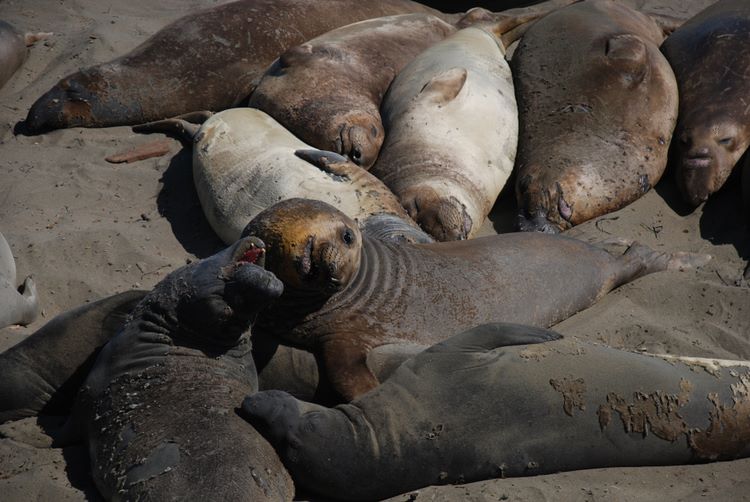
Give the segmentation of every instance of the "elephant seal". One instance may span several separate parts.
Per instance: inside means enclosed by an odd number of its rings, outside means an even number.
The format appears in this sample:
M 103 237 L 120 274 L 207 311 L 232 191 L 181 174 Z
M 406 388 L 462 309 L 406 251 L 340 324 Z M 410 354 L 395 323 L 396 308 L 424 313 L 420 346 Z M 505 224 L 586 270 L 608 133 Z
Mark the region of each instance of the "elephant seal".
M 745 49 L 750 42 L 750 4 L 742 0 L 721 0 L 702 11 L 671 34 L 662 44 L 661 49 L 673 68 L 678 84 L 680 97 L 678 118 L 674 136 L 674 161 L 677 184 L 685 201 L 692 206 L 697 206 L 723 185 L 750 144 L 750 111 L 746 104 L 750 99 L 749 83 L 750 56 Z
M 38 316 L 40 309 L 35 283 L 30 276 L 26 278 L 20 292 L 16 287 L 16 270 L 15 261 L 11 250 L 4 236 L 0 232 L 0 328 L 16 324 L 25 325 L 30 323 Z
M 438 241 L 467 239 L 476 234 L 510 175 L 514 163 L 518 136 L 518 116 L 512 78 L 502 42 L 488 30 L 472 27 L 459 31 L 421 53 L 401 71 L 390 86 L 381 107 L 386 137 L 380 156 L 370 171 L 391 189 L 414 220 Z
M 369 350 L 380 345 L 404 342 L 429 345 L 472 326 L 491 321 L 511 321 L 547 327 L 588 306 L 615 287 L 650 272 L 705 263 L 707 258 L 695 255 L 658 253 L 635 243 L 620 257 L 593 246 L 564 236 L 522 233 L 498 235 L 465 241 L 425 244 L 397 244 L 362 234 L 353 220 L 324 202 L 291 198 L 264 211 L 248 224 L 242 235 L 259 237 L 268 246 L 266 266 L 284 283 L 285 291 L 279 300 L 261 313 L 256 324 L 256 332 L 314 352 L 325 370 L 324 377 L 344 399 L 351 400 L 376 386 L 378 382 L 365 363 Z
M 22 33 L 10 24 L 4 21 L 0 20 L 0 88 L 2 88 L 21 66 L 28 56 L 28 48 L 38 41 L 46 38 L 52 35 L 51 33 Z
M 162 121 L 135 127 L 136 132 L 170 131 L 193 144 L 193 178 L 201 204 L 209 224 L 227 245 L 235 242 L 248 222 L 263 210 L 282 200 L 301 197 L 322 200 L 335 206 L 350 217 L 392 236 L 418 242 L 429 242 L 433 240 L 418 228 L 388 188 L 375 177 L 336 153 L 316 150 L 298 139 L 266 113 L 252 108 L 235 108 L 211 116 L 200 127 L 180 119 Z M 372 216 L 379 216 L 378 221 L 368 221 Z
M 426 14 L 405 14 L 362 21 L 336 29 L 286 51 L 266 71 L 249 100 L 249 106 L 265 111 L 302 140 L 316 148 L 332 151 L 347 156 L 356 164 L 368 169 L 375 161 L 384 138 L 384 133 L 379 111 L 380 103 L 391 81 L 408 62 L 423 50 L 455 31 L 454 27 L 435 16 Z
M 434 346 L 402 364 L 386 382 L 354 402 L 330 408 L 299 401 L 280 391 L 261 392 L 246 398 L 241 409 L 247 418 L 276 448 L 298 486 L 329 498 L 345 500 L 378 500 L 432 484 L 465 483 L 491 478 L 525 476 L 588 468 L 682 464 L 747 457 L 750 453 L 750 363 L 738 360 L 714 375 L 693 369 L 692 364 L 609 348 L 572 339 L 555 340 L 555 332 L 517 325 L 493 324 L 473 328 Z
M 78 396 L 74 416 L 87 438 L 93 477 L 100 492 L 107 499 L 138 500 L 142 499 L 291 500 L 294 490 L 291 480 L 270 445 L 234 411 L 244 396 L 257 390 L 257 375 L 252 358 L 249 327 L 259 310 L 281 294 L 284 285 L 260 266 L 265 251 L 261 242 L 249 237 L 215 255 L 172 272 L 134 308 L 131 319 L 120 332 L 103 347 Z
M 0 373 L 3 377 L 0 381 L 0 423 L 39 414 L 64 415 L 69 413 L 76 394 L 92 366 L 99 349 L 124 325 L 128 314 L 145 295 L 146 291 L 129 291 L 78 307 L 57 316 L 21 342 L 0 354 Z
M 586 0 L 554 11 L 532 25 L 520 41 L 511 62 L 519 109 L 520 130 L 517 157 L 516 193 L 519 211 L 519 229 L 558 232 L 600 215 L 617 210 L 635 200 L 657 183 L 666 167 L 669 145 L 677 115 L 678 95 L 674 74 L 658 47 L 664 39 L 664 31 L 653 19 L 611 0 Z
M 62 79 L 32 105 L 25 123 L 26 133 L 37 134 L 53 129 L 72 127 L 102 127 L 143 123 L 175 116 L 198 110 L 220 111 L 246 101 L 263 72 L 276 57 L 287 49 L 335 28 L 361 20 L 389 15 L 414 12 L 441 14 L 437 11 L 408 0 L 387 0 L 375 2 L 361 2 L 357 0 L 321 0 L 314 2 L 299 0 L 239 0 L 191 13 L 169 24 L 130 52 L 112 61 L 83 69 Z

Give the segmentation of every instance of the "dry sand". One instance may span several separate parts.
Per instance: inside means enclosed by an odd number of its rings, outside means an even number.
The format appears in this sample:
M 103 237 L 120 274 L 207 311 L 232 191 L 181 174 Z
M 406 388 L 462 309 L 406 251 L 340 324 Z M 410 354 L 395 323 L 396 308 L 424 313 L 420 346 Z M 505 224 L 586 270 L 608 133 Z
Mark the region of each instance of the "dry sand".
M 34 274 L 44 313 L 32 326 L 0 329 L 0 351 L 23 339 L 58 313 L 82 303 L 131 288 L 148 288 L 184 262 L 209 255 L 223 246 L 204 219 L 192 182 L 189 153 L 176 140 L 169 155 L 131 164 L 108 164 L 103 158 L 154 139 L 135 135 L 127 127 L 61 130 L 37 137 L 14 136 L 13 128 L 35 100 L 63 76 L 85 66 L 112 59 L 132 49 L 162 26 L 196 8 L 222 3 L 210 0 L 180 0 L 111 2 L 99 0 L 7 0 L 0 3 L 0 17 L 23 30 L 55 32 L 54 37 L 32 48 L 27 63 L 0 92 L 0 227 L 16 257 L 19 275 Z M 618 289 L 595 306 L 558 325 L 559 331 L 630 349 L 690 355 L 750 359 L 750 290 L 741 278 L 745 262 L 750 256 L 750 239 L 741 222 L 739 187 L 731 186 L 688 215 L 681 208 L 672 183 L 664 182 L 632 206 L 573 230 L 576 235 L 593 241 L 619 236 L 641 240 L 657 249 L 710 253 L 716 258 L 701 271 L 656 273 Z M 395 500 L 656 500 L 692 500 L 702 497 L 713 500 L 738 500 L 749 497 L 750 460 L 693 466 L 605 469 L 510 480 L 497 480 L 461 486 L 423 489 Z M 83 446 L 52 450 L 34 418 L 0 426 L 0 498 L 7 500 L 81 500 L 97 496 L 86 474 L 87 460 Z M 645 0 L 627 2 L 647 11 L 685 18 L 708 4 L 710 0 Z M 484 228 L 488 232 L 506 230 L 515 205 L 507 190 Z

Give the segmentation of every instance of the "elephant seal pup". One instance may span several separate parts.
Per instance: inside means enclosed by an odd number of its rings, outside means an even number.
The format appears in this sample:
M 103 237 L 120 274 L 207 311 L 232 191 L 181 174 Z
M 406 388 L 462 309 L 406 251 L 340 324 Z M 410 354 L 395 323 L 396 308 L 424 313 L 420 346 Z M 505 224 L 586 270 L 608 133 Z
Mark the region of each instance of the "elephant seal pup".
M 120 332 L 103 347 L 79 395 L 73 415 L 87 438 L 94 481 L 105 499 L 138 500 L 142 499 L 291 500 L 294 492 L 292 483 L 271 446 L 234 411 L 245 395 L 257 391 L 257 376 L 251 353 L 249 326 L 259 310 L 281 294 L 283 286 L 274 276 L 254 263 L 262 263 L 264 245 L 255 239 L 243 239 L 220 253 L 177 270 L 166 278 L 136 306 L 131 319 Z
M 618 350 L 573 339 L 555 340 L 555 332 L 517 325 L 495 324 L 476 327 L 434 346 L 402 364 L 385 383 L 357 400 L 331 409 L 300 401 L 280 391 L 261 392 L 244 399 L 242 410 L 253 425 L 273 443 L 298 486 L 329 498 L 348 500 L 378 500 L 432 484 L 465 483 L 491 478 L 535 475 L 590 468 L 684 464 L 750 456 L 750 369 L 744 360 L 713 375 L 682 362 Z
M 750 3 L 742 0 L 721 0 L 702 11 L 671 34 L 662 44 L 661 49 L 673 68 L 678 83 L 680 99 L 678 119 L 674 135 L 675 171 L 678 186 L 685 201 L 692 206 L 697 206 L 723 185 L 750 144 L 750 110 L 746 104 L 750 99 L 750 54 L 745 50 L 750 42 Z
M 51 33 L 22 33 L 5 21 L 0 20 L 0 89 L 10 79 L 21 66 L 28 56 L 28 52 L 27 48 L 36 42 L 44 39 L 52 35 Z
M 65 77 L 32 105 L 25 123 L 26 131 L 35 134 L 54 129 L 80 126 L 101 127 L 143 123 L 175 116 L 197 110 L 220 110 L 234 106 L 247 99 L 261 75 L 277 56 L 287 49 L 335 28 L 366 19 L 411 12 L 440 13 L 410 0 L 387 0 L 375 2 L 361 2 L 357 0 L 240 0 L 191 13 L 168 25 L 130 52 L 112 61 L 89 67 Z
M 26 278 L 20 292 L 16 287 L 16 270 L 15 261 L 11 250 L 4 236 L 0 232 L 0 328 L 16 324 L 25 325 L 30 323 L 38 316 L 40 309 L 35 284 L 30 276 Z
M 0 381 L 0 423 L 39 414 L 64 415 L 69 413 L 76 394 L 89 372 L 99 349 L 124 325 L 128 314 L 145 295 L 145 291 L 134 290 L 122 293 L 81 306 L 58 315 L 21 342 L 0 354 L 0 373 L 3 377 Z
M 526 31 L 511 61 L 518 102 L 520 131 L 517 158 L 516 192 L 519 211 L 519 229 L 558 232 L 600 215 L 617 210 L 635 200 L 657 183 L 666 167 L 669 144 L 677 115 L 678 92 L 673 72 L 658 48 L 664 38 L 664 32 L 653 19 L 611 0 L 586 0 L 555 11 L 539 20 Z
M 371 348 L 390 343 L 409 343 L 429 345 L 477 324 L 494 321 L 511 321 L 547 327 L 586 307 L 617 286 L 653 271 L 705 263 L 706 256 L 658 253 L 635 243 L 620 257 L 578 240 L 561 236 L 521 233 L 499 235 L 470 240 L 427 244 L 398 244 L 363 235 L 354 221 L 331 206 L 320 201 L 293 199 L 278 203 L 252 220 L 242 234 L 258 236 L 268 247 L 266 266 L 286 285 L 282 297 L 258 317 L 256 332 L 314 352 L 322 363 L 326 379 L 348 401 L 375 387 L 378 381 L 364 362 Z
M 459 31 L 421 53 L 400 72 L 391 85 L 380 107 L 387 136 L 380 155 L 371 171 L 391 189 L 414 220 L 438 241 L 468 239 L 477 232 L 507 180 L 514 164 L 518 134 L 518 115 L 510 70 L 501 41 L 490 32 L 480 28 L 471 27 Z
M 375 161 L 384 138 L 384 133 L 379 111 L 381 100 L 392 80 L 407 63 L 423 50 L 454 32 L 455 28 L 437 17 L 425 14 L 406 14 L 362 21 L 336 29 L 286 51 L 267 70 L 250 98 L 249 106 L 265 111 L 302 140 L 316 148 L 333 151 L 349 157 L 356 164 L 368 169 Z
M 386 221 L 370 222 L 373 227 L 419 242 L 430 242 L 431 238 L 419 230 L 390 190 L 377 178 L 335 153 L 315 150 L 298 139 L 266 113 L 256 109 L 236 108 L 213 115 L 199 127 L 181 120 L 167 120 L 133 128 L 138 132 L 177 132 L 181 139 L 193 142 L 193 176 L 199 199 L 209 224 L 226 244 L 235 242 L 248 222 L 263 210 L 282 200 L 301 197 L 322 200 L 335 206 L 350 217 L 364 225 L 372 215 L 390 215 L 399 229 L 388 227 Z

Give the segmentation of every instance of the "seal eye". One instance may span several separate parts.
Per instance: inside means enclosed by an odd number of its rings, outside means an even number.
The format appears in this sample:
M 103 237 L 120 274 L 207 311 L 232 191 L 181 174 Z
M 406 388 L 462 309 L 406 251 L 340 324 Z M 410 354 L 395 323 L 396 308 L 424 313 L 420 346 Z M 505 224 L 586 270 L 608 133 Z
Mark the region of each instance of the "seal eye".
M 730 145 L 732 142 L 733 137 L 726 137 L 719 140 L 718 143 L 722 145 Z
M 348 228 L 343 232 L 342 237 L 343 240 L 347 246 L 351 246 L 354 242 L 355 239 L 354 234 L 351 229 Z

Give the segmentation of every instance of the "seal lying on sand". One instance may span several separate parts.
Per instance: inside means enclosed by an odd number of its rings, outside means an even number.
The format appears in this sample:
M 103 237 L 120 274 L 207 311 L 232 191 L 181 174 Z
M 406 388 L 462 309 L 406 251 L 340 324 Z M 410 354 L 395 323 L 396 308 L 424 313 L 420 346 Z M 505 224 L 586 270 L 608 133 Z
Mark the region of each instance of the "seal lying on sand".
M 513 167 L 518 137 L 518 116 L 512 78 L 502 42 L 486 29 L 466 28 L 424 51 L 401 71 L 391 85 L 382 103 L 381 111 L 387 135 L 381 154 L 371 171 L 391 189 L 417 223 L 438 241 L 468 239 L 477 232 L 507 180 Z
M 478 327 L 448 339 L 402 364 L 386 382 L 356 401 L 331 409 L 297 400 L 281 391 L 260 392 L 245 399 L 242 409 L 252 424 L 273 443 L 298 486 L 329 498 L 348 500 L 378 500 L 432 484 L 463 483 L 491 478 L 553 473 L 560 471 L 600 467 L 683 464 L 750 456 L 750 363 L 737 361 L 713 375 L 677 360 L 632 353 L 572 339 L 555 340 L 555 332 L 517 325 L 493 324 Z
M 294 490 L 290 479 L 270 445 L 233 411 L 245 394 L 257 391 L 257 376 L 252 358 L 249 328 L 258 311 L 281 294 L 283 287 L 280 281 L 255 263 L 262 263 L 264 248 L 259 241 L 251 238 L 242 240 L 214 256 L 184 267 L 172 273 L 139 303 L 125 327 L 101 351 L 80 393 L 74 414 L 87 438 L 94 480 L 105 498 L 141 499 L 147 497 L 155 499 L 291 500 Z
M 38 316 L 40 309 L 35 284 L 31 277 L 26 277 L 20 293 L 16 286 L 16 270 L 15 261 L 11 250 L 4 236 L 0 232 L 0 328 L 15 324 L 25 325 L 30 323 Z
M 34 103 L 29 112 L 25 124 L 27 132 L 36 134 L 52 129 L 81 126 L 98 127 L 144 123 L 199 110 L 220 110 L 234 106 L 247 99 L 262 73 L 278 55 L 293 46 L 338 27 L 365 19 L 412 12 L 441 13 L 409 0 L 387 0 L 375 2 L 363 2 L 356 0 L 239 0 L 189 14 L 168 25 L 130 52 L 110 62 L 89 67 L 64 78 Z
M 293 199 L 281 202 L 258 215 L 242 233 L 257 236 L 268 245 L 267 266 L 286 286 L 282 297 L 259 316 L 255 332 L 279 338 L 291 344 L 313 351 L 323 363 L 325 375 L 339 394 L 349 401 L 376 386 L 378 382 L 365 363 L 368 352 L 374 347 L 389 343 L 412 343 L 429 345 L 477 324 L 500 320 L 547 327 L 590 305 L 613 288 L 650 272 L 705 263 L 706 256 L 659 253 L 634 243 L 621 257 L 574 239 L 561 236 L 521 233 L 499 235 L 466 241 L 426 244 L 396 244 L 362 235 L 354 221 L 326 203 L 309 200 Z
M 435 16 L 424 14 L 407 14 L 363 21 L 336 29 L 286 51 L 267 70 L 249 100 L 249 106 L 261 109 L 273 117 L 303 141 L 315 147 L 348 156 L 357 164 L 368 168 L 375 162 L 384 138 L 384 133 L 379 112 L 381 100 L 392 80 L 409 61 L 422 51 L 455 31 L 454 27 Z
M 248 222 L 263 210 L 282 200 L 298 197 L 322 200 L 333 205 L 362 225 L 373 227 L 373 231 L 382 230 L 395 238 L 401 237 L 416 242 L 429 242 L 433 240 L 417 227 L 392 193 L 381 181 L 338 154 L 311 149 L 272 118 L 260 110 L 245 108 L 225 110 L 210 117 L 200 127 L 179 119 L 172 119 L 134 127 L 135 132 L 175 132 L 182 140 L 193 144 L 193 176 L 199 199 L 209 224 L 225 243 L 230 244 L 235 242 Z
M 530 27 L 520 42 L 511 62 L 518 102 L 520 130 L 518 147 L 516 188 L 520 229 L 556 232 L 625 206 L 639 197 L 657 183 L 666 167 L 668 148 L 677 115 L 677 87 L 672 69 L 658 48 L 664 38 L 664 32 L 652 18 L 610 0 L 586 0 L 550 13 Z
M 750 54 L 747 50 L 750 39 L 750 3 L 743 0 L 721 0 L 702 11 L 671 34 L 663 43 L 661 49 L 673 68 L 679 88 L 680 99 L 674 146 L 677 183 L 685 201 L 694 207 L 703 202 L 723 185 L 750 143 L 750 109 L 747 104 L 750 100 Z
M 53 34 L 49 33 L 29 33 L 23 34 L 7 22 L 0 20 L 0 89 L 9 80 L 20 67 L 26 59 L 28 54 L 27 48 L 36 42 L 44 39 Z

